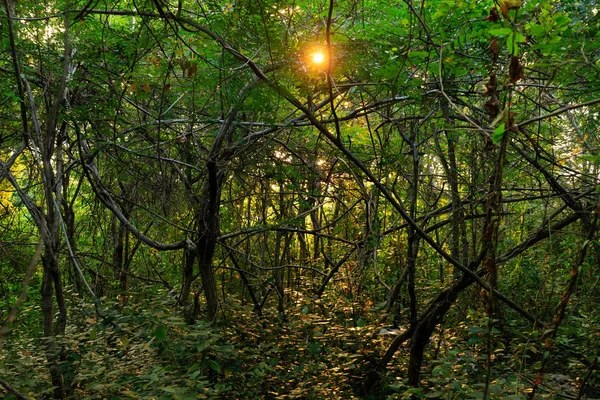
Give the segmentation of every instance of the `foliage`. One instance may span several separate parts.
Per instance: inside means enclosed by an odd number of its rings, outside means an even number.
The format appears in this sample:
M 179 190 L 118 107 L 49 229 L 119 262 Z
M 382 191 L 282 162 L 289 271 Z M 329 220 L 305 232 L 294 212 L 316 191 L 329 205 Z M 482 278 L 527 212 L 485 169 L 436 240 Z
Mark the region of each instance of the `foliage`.
M 0 33 L 0 377 L 13 386 L 0 385 L 0 396 L 55 398 L 377 398 L 510 399 L 594 396 L 598 385 L 598 312 L 600 249 L 598 238 L 600 156 L 598 152 L 600 24 L 596 2 L 560 1 L 301 1 L 247 0 L 99 2 L 57 1 L 5 1 Z M 44 244 L 39 262 L 33 254 L 38 239 Z M 316 50 L 323 53 L 322 63 L 311 62 Z M 28 299 L 18 299 L 26 284 Z

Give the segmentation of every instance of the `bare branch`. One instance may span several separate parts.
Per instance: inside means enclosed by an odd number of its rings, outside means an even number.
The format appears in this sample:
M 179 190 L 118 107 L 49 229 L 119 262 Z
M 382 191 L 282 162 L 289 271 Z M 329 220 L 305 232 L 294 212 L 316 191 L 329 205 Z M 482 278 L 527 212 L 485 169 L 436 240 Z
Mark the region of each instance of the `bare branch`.
M 192 251 L 196 249 L 195 244 L 189 239 L 185 239 L 179 242 L 173 243 L 165 243 L 159 242 L 147 236 L 131 223 L 127 217 L 123 214 L 108 191 L 104 186 L 94 162 L 90 160 L 88 155 L 83 148 L 84 142 L 78 125 L 75 121 L 75 129 L 77 133 L 81 164 L 84 168 L 84 171 L 97 197 L 134 236 L 147 245 L 158 250 L 178 250 L 186 248 Z
M 572 110 L 588 106 L 594 105 L 600 103 L 600 97 L 583 103 L 575 104 L 564 106 L 554 111 L 547 114 L 541 115 L 522 122 L 517 125 L 518 129 L 528 125 L 538 121 L 553 117 Z
M 0 385 L 4 387 L 8 392 L 14 395 L 17 399 L 22 400 L 28 400 L 29 398 L 21 393 L 16 389 L 12 387 L 9 383 L 4 380 L 0 378 Z

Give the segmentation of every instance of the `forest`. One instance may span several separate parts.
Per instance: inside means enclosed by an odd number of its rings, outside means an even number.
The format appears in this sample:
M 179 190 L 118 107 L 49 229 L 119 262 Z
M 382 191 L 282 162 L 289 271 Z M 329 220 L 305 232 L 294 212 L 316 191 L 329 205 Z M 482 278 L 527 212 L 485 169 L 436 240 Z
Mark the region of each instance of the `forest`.
M 0 23 L 0 399 L 585 399 L 600 398 L 600 227 L 600 20 L 598 0 L 2 0 Z

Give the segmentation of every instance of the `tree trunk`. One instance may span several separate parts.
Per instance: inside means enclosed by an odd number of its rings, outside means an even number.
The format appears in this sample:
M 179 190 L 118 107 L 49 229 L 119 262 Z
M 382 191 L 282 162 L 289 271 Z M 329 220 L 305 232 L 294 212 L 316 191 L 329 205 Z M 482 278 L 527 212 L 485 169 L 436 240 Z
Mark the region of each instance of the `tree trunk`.
M 278 299 L 278 310 L 280 317 L 284 318 L 284 312 L 283 293 L 284 289 L 283 280 L 283 270 L 279 261 L 283 259 L 281 246 L 283 237 L 283 233 L 279 231 L 276 232 L 275 244 L 273 270 L 273 276 L 277 293 Z
M 119 221 L 114 217 L 115 228 L 114 247 L 112 261 L 115 276 L 118 277 L 119 281 L 122 281 L 123 268 L 124 262 L 124 240 L 126 232 L 126 227 Z M 130 217 L 127 215 L 125 216 L 128 218 Z
M 57 354 L 56 344 L 53 338 L 55 334 L 64 334 L 66 326 L 66 320 L 67 312 L 63 294 L 62 282 L 58 265 L 58 255 L 46 242 L 46 247 L 42 257 L 43 273 L 41 292 L 43 317 L 44 322 L 43 327 L 44 335 L 47 341 L 47 358 L 51 380 L 54 387 L 54 396 L 57 400 L 65 398 L 65 388 L 63 376 L 59 369 L 58 363 L 60 358 Z M 56 289 L 56 296 L 58 311 L 56 326 L 54 324 L 54 320 L 53 293 Z
M 182 279 L 182 286 L 181 291 L 178 302 L 180 306 L 184 307 L 184 312 L 189 307 L 190 299 L 191 288 L 194 280 L 194 266 L 196 259 L 196 253 L 189 250 L 185 248 L 183 256 Z
M 220 199 L 223 182 L 223 172 L 219 170 L 214 160 L 210 160 L 207 164 L 208 178 L 205 184 L 204 194 L 200 203 L 200 212 L 196 219 L 196 223 L 198 227 L 198 234 L 199 238 L 197 246 L 199 269 L 203 289 L 207 307 L 207 318 L 215 324 L 218 310 L 218 295 L 215 275 L 214 272 L 212 262 L 220 227 L 220 220 L 219 213 Z
M 201 256 L 199 258 L 199 270 L 202 283 L 202 287 L 206 301 L 207 309 L 207 314 L 208 320 L 214 324 L 216 321 L 218 309 L 218 295 L 216 281 L 212 263 L 212 258 L 214 251 L 216 242 L 210 238 L 206 238 L 200 241 Z
M 423 359 L 424 351 L 436 327 L 442 320 L 458 296 L 458 294 L 474 282 L 468 275 L 463 275 L 461 279 L 456 281 L 449 287 L 441 291 L 420 320 L 416 323 L 411 337 L 410 354 L 408 373 L 408 384 L 412 386 L 418 386 L 420 381 L 420 376 Z

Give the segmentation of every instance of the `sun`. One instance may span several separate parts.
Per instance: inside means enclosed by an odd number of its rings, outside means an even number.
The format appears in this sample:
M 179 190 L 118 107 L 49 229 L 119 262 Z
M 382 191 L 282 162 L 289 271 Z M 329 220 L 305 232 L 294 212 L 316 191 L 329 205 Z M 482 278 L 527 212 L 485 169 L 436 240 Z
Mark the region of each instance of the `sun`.
M 325 54 L 321 51 L 316 51 L 312 53 L 311 58 L 313 64 L 318 65 L 323 64 L 325 61 Z

